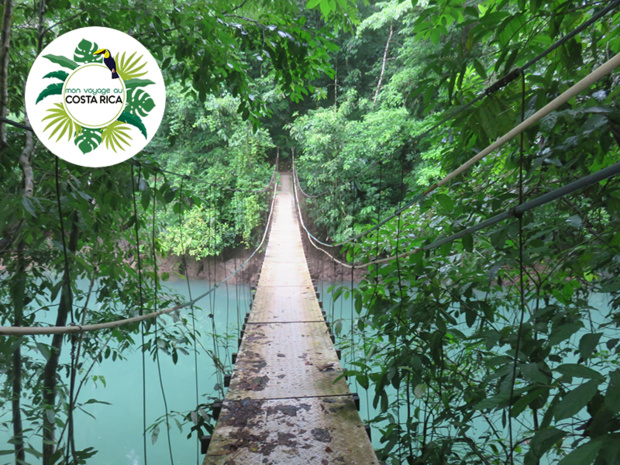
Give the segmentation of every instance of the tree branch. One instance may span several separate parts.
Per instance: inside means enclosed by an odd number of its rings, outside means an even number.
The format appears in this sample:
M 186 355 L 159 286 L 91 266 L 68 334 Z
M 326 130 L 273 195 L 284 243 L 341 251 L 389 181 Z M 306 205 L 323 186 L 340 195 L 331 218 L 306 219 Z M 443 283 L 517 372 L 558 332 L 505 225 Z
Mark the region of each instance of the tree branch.
M 9 124 L 22 129 L 33 132 L 33 130 L 31 126 L 22 124 L 6 118 L 4 117 L 0 117 L 0 122 L 3 123 Z
M 8 79 L 9 57 L 9 53 L 11 34 L 11 27 L 13 10 L 14 4 L 13 0 L 5 0 L 1 27 L 0 50 L 0 117 L 5 118 L 8 113 Z M 4 149 L 7 145 L 5 121 L 0 120 L 0 149 Z
M 376 103 L 381 86 L 385 70 L 390 42 L 393 34 L 393 23 L 391 20 L 390 25 L 390 29 L 384 52 L 383 59 L 382 67 L 379 79 L 373 100 L 373 103 L 371 109 L 373 111 Z

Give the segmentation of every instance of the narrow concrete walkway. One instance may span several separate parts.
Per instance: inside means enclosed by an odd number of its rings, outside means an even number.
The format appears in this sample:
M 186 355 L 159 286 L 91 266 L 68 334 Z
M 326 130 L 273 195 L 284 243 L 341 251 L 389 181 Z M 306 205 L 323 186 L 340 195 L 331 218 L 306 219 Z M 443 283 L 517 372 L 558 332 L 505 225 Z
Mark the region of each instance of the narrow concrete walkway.
M 379 464 L 344 379 L 335 382 L 342 370 L 317 301 L 307 265 L 295 210 L 291 175 L 282 173 L 280 191 L 277 196 L 274 219 L 253 306 L 238 355 L 230 386 L 203 465 L 251 465 L 255 464 L 288 465 Z

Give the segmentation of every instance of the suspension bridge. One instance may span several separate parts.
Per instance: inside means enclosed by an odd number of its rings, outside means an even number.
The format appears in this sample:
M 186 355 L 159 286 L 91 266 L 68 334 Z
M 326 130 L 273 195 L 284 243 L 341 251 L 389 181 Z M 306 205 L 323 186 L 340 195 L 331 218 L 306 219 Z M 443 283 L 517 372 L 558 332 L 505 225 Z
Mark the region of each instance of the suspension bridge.
M 503 221 L 522 218 L 523 213 L 589 186 L 620 174 L 620 162 L 527 201 L 520 198 L 517 206 L 434 242 L 389 256 L 356 257 L 349 263 L 340 262 L 324 249 L 344 245 L 376 231 L 438 188 L 446 184 L 554 111 L 620 65 L 619 53 L 589 75 L 436 183 L 366 231 L 341 243 L 326 243 L 316 238 L 304 223 L 297 194 L 299 184 L 294 164 L 292 174 L 282 173 L 281 188 L 277 193 L 276 168 L 267 189 L 273 185 L 272 203 L 266 230 L 258 247 L 238 269 L 207 292 L 184 303 L 132 317 L 108 322 L 40 327 L 0 327 L 0 334 L 15 336 L 43 334 L 74 334 L 117 327 L 154 318 L 190 307 L 214 291 L 246 265 L 264 244 L 270 227 L 269 240 L 251 311 L 243 328 L 239 351 L 225 399 L 214 405 L 215 430 L 205 451 L 204 465 L 267 463 L 272 464 L 378 464 L 368 436 L 356 408 L 356 396 L 350 392 L 333 343 L 333 336 L 321 310 L 310 276 L 302 246 L 302 229 L 313 246 L 330 256 L 332 260 L 350 268 L 362 268 L 372 264 L 381 264 L 406 256 L 437 248 Z
M 219 418 L 204 461 L 204 465 L 265 463 L 274 464 L 306 463 L 319 465 L 329 463 L 378 464 L 367 433 L 356 410 L 356 403 L 346 382 L 313 286 L 303 250 L 300 230 L 296 221 L 291 174 L 283 174 L 281 191 L 277 194 L 273 223 L 251 311 L 243 330 L 243 337 L 226 397 L 220 408 Z

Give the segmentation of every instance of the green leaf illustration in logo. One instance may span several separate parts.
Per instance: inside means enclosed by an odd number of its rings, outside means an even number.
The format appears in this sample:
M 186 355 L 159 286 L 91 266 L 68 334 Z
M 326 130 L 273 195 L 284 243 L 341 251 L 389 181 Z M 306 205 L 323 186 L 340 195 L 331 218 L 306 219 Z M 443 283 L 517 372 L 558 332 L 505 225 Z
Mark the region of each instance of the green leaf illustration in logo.
M 151 110 L 155 107 L 155 103 L 151 97 L 148 93 L 141 89 L 136 89 L 128 92 L 127 95 L 127 103 L 126 110 L 130 113 L 142 117 L 146 117 Z
M 74 60 L 79 63 L 86 63 L 101 62 L 101 56 L 97 55 L 93 55 L 96 50 L 97 52 L 98 48 L 97 43 L 93 43 L 85 39 L 81 39 L 83 40 L 79 43 L 74 52 Z
M 102 138 L 101 129 L 97 129 L 83 128 L 82 132 L 75 138 L 75 143 L 82 152 L 84 154 L 85 154 L 94 150 L 101 144 Z
M 146 139 L 147 137 L 147 133 L 146 128 L 143 123 L 140 117 L 124 111 L 121 114 L 118 119 L 118 121 L 127 123 L 132 125 L 139 129 Z
M 141 87 L 145 87 L 152 84 L 156 84 L 152 81 L 147 79 L 130 79 L 132 80 L 125 81 L 125 85 L 128 91 L 135 88 Z
M 122 56 L 116 55 L 115 60 L 117 67 L 117 71 L 121 78 L 125 81 L 143 76 L 147 74 L 146 72 L 139 72 L 146 66 L 146 62 L 141 64 L 142 55 L 134 59 L 137 52 L 135 52 L 126 59 L 126 52 L 123 52 Z
M 53 71 L 45 75 L 43 78 L 56 78 L 64 82 L 69 75 L 70 74 L 64 71 L 60 70 L 58 71 Z
M 116 154 L 117 148 L 124 151 L 123 145 L 129 145 L 129 141 L 132 139 L 128 132 L 130 128 L 123 124 L 119 119 L 103 129 L 102 135 L 102 142 L 105 142 L 107 148 L 111 148 Z
M 38 103 L 46 97 L 52 95 L 61 95 L 62 93 L 63 84 L 61 83 L 53 83 L 55 84 L 51 84 L 40 93 L 36 101 L 36 103 Z
M 69 141 L 74 135 L 77 135 L 81 132 L 82 128 L 71 120 L 62 104 L 56 103 L 53 108 L 47 110 L 48 116 L 44 117 L 41 121 L 51 120 L 48 125 L 44 128 L 44 132 L 51 128 L 54 128 L 52 132 L 48 137 L 52 139 L 56 133 L 60 133 L 55 141 L 59 141 L 66 133 Z
M 54 63 L 58 64 L 66 68 L 71 69 L 75 69 L 79 66 L 77 63 L 70 59 L 63 56 L 49 55 L 45 55 L 44 58 L 46 58 Z

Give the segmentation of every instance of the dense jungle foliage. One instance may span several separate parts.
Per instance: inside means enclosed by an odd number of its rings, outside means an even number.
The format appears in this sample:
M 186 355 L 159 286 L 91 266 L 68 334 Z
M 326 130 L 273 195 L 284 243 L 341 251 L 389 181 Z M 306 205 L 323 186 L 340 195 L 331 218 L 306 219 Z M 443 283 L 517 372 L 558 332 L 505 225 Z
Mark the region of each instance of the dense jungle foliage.
M 302 203 L 312 231 L 324 241 L 345 242 L 378 223 L 620 51 L 620 7 L 613 1 L 531 0 L 353 2 L 349 0 L 198 2 L 115 0 L 106 4 L 69 0 L 4 0 L 0 45 L 0 322 L 1 326 L 39 326 L 115 320 L 170 305 L 178 299 L 161 295 L 156 257 L 169 253 L 205 258 L 257 244 L 270 194 L 258 192 L 269 182 L 278 147 L 286 164 L 294 147 L 301 184 L 310 196 Z M 348 379 L 370 392 L 380 413 L 373 423 L 382 436 L 378 458 L 392 464 L 511 464 L 610 465 L 620 463 L 620 313 L 620 186 L 616 177 L 597 183 L 546 205 L 430 251 L 412 251 L 620 161 L 620 75 L 616 69 L 469 170 L 374 231 L 341 247 L 338 257 L 356 263 L 413 252 L 401 258 L 372 266 L 353 294 L 356 312 L 353 333 L 338 335 L 354 361 Z M 46 45 L 65 32 L 84 26 L 114 27 L 140 40 L 158 60 L 167 83 L 167 106 L 162 126 L 152 143 L 131 162 L 100 169 L 81 168 L 55 159 L 29 132 L 22 91 L 32 62 Z M 71 442 L 72 409 L 89 407 L 86 400 L 72 396 L 68 373 L 93 383 L 88 366 L 107 358 L 123 358 L 127 348 L 141 345 L 140 325 L 74 337 L 0 337 L 0 421 L 13 438 L 0 452 L 13 463 L 97 463 L 92 448 L 77 450 Z M 150 357 L 180 357 L 193 348 L 188 315 L 145 323 L 142 350 Z M 528 64 L 544 50 L 606 8 L 610 10 L 549 54 Z M 197 434 L 208 420 L 198 405 L 183 427 Z M 73 345 L 80 353 L 75 367 L 65 360 Z M 483 97 L 462 112 L 457 112 L 478 95 Z M 488 89 L 507 74 L 513 79 Z M 68 268 L 63 255 L 63 241 L 68 251 Z M 336 285 L 335 296 L 348 291 Z

